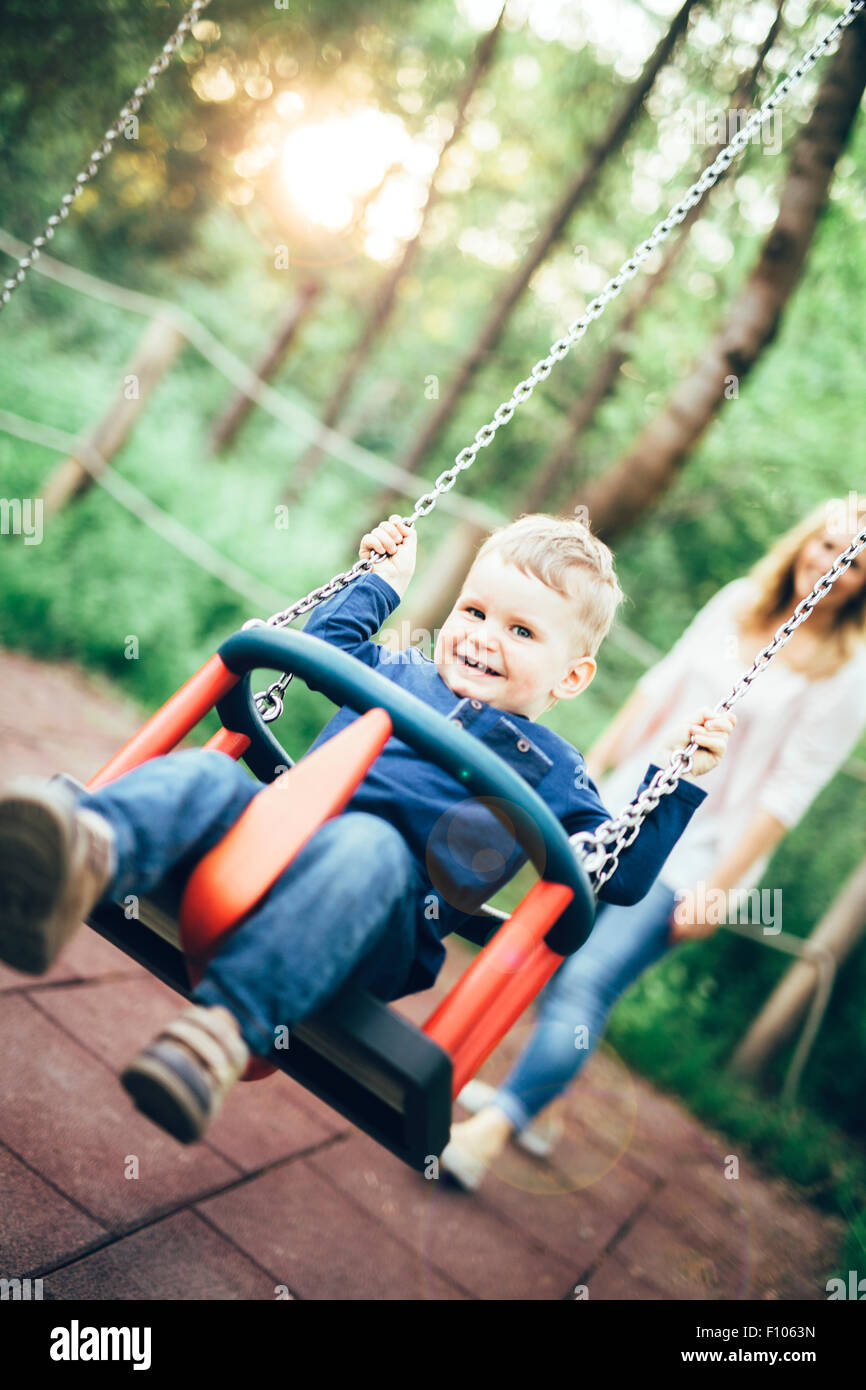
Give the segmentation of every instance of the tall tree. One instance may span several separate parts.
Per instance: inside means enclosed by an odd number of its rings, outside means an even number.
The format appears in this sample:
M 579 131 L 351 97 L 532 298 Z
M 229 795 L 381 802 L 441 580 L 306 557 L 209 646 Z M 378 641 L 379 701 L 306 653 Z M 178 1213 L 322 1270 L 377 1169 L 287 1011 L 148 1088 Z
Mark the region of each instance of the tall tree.
M 662 496 L 677 476 L 691 450 L 715 416 L 733 383 L 739 385 L 777 334 L 784 310 L 801 276 L 829 191 L 836 165 L 848 141 L 866 85 L 866 25 L 861 15 L 846 31 L 823 76 L 811 115 L 795 141 L 777 219 L 762 247 L 759 257 L 722 325 L 690 372 L 674 389 L 666 405 L 614 467 L 581 491 L 580 503 L 588 508 L 593 529 L 609 539 L 626 529 Z
M 530 247 L 528 253 L 509 278 L 477 335 L 462 359 L 451 382 L 413 440 L 400 464 L 406 471 L 416 472 L 454 414 L 455 409 L 502 336 L 512 312 L 535 272 L 564 234 L 573 215 L 589 198 L 594 191 L 607 160 L 620 149 L 660 71 L 668 61 L 677 42 L 684 32 L 691 12 L 702 0 L 686 0 L 611 119 L 601 139 L 589 149 L 582 168 L 568 186 Z M 387 492 L 379 498 L 373 510 L 380 517 L 389 511 L 394 494 Z
M 447 138 L 441 145 L 416 233 L 405 245 L 403 253 L 380 285 L 371 305 L 361 332 L 322 414 L 322 425 L 332 428 L 342 415 L 355 385 L 375 345 L 381 336 L 393 312 L 400 283 L 409 272 L 420 250 L 424 229 L 439 198 L 437 178 L 446 154 L 463 132 L 471 100 L 493 63 L 507 4 L 503 5 L 495 24 L 482 38 L 476 49 L 474 61 L 460 92 L 453 124 Z M 295 501 L 316 474 L 324 456 L 322 443 L 316 438 L 297 464 L 284 494 L 285 501 Z
M 254 366 L 255 373 L 262 382 L 271 380 L 293 344 L 297 341 L 300 328 L 310 313 L 322 289 L 322 281 L 317 278 L 309 278 L 299 286 L 295 295 L 279 320 L 275 331 L 263 354 Z M 236 391 L 230 398 L 215 422 L 211 434 L 210 446 L 213 453 L 220 453 L 231 444 L 254 405 L 253 397 L 242 391 Z
M 509 507 L 515 516 L 551 507 L 573 471 L 577 442 L 589 429 L 597 413 L 617 383 L 620 369 L 629 358 L 629 343 L 640 315 L 676 266 L 694 223 L 705 212 L 712 194 L 712 189 L 689 211 L 676 238 L 669 242 L 659 268 L 644 280 L 641 288 L 634 294 L 588 385 L 578 393 L 566 417 L 565 431 L 539 469 L 534 472 L 525 490 Z M 471 521 L 461 521 L 441 545 L 434 560 L 412 592 L 409 604 L 414 626 L 431 631 L 449 609 L 485 532 Z M 735 111 L 753 100 L 767 56 L 776 40 L 785 0 L 780 0 L 775 18 L 763 40 L 751 70 L 740 78 L 730 104 Z M 722 141 L 701 163 L 710 163 L 725 145 Z
M 518 512 L 533 512 L 553 504 L 574 469 L 576 450 L 580 440 L 590 429 L 600 409 L 616 386 L 621 369 L 629 359 L 631 342 L 639 319 L 668 278 L 678 262 L 694 225 L 711 206 L 714 189 L 710 188 L 699 203 L 692 207 L 681 225 L 679 234 L 669 242 L 657 270 L 645 279 L 641 288 L 632 298 L 620 320 L 610 346 L 601 359 L 586 388 L 580 391 L 567 415 L 565 429 L 548 456 L 533 475 L 517 506 Z M 776 40 L 780 26 L 785 0 L 780 0 L 776 14 L 761 44 L 752 68 L 741 75 L 729 103 L 729 110 L 740 112 L 754 101 L 766 59 Z M 702 153 L 702 167 L 712 163 L 725 146 L 726 140 L 721 140 L 713 150 Z M 724 181 L 724 174 L 715 187 Z

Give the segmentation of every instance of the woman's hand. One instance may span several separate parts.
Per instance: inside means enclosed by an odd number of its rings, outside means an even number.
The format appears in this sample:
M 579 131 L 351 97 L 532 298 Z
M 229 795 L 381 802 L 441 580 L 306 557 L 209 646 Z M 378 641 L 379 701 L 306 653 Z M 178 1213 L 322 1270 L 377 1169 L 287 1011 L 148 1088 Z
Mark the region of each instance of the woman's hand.
M 726 751 L 728 738 L 737 722 L 736 715 L 729 711 L 716 714 L 708 707 L 702 707 L 689 723 L 673 726 L 662 736 L 662 751 L 660 757 L 655 760 L 659 766 L 664 767 L 669 763 L 674 752 L 685 747 L 693 738 L 699 748 L 694 754 L 689 776 L 696 777 L 704 775 L 718 765 Z
M 359 559 L 365 559 L 379 555 L 388 557 L 375 564 L 372 570 L 393 586 L 402 597 L 414 572 L 416 562 L 417 536 L 415 529 L 403 522 L 399 514 L 393 514 L 388 521 L 383 521 L 371 532 L 364 535 L 359 548 Z
M 683 894 L 677 902 L 669 919 L 669 939 L 671 944 L 708 938 L 716 932 L 722 923 L 715 920 L 707 921 L 707 907 L 711 902 L 715 908 L 716 893 L 708 887 L 700 900 L 694 891 Z M 713 911 L 713 917 L 718 915 Z

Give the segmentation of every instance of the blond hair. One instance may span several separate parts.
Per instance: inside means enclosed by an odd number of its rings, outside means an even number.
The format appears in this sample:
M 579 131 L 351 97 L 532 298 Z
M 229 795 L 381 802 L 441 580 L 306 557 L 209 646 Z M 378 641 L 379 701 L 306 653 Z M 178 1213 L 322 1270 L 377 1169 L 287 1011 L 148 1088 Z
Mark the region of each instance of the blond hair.
M 613 623 L 618 607 L 624 596 L 615 575 L 611 550 L 576 517 L 561 517 L 537 513 L 520 516 L 519 520 L 495 530 L 479 548 L 475 560 L 493 552 L 573 601 L 576 624 L 576 654 L 594 656 Z M 579 583 L 573 588 L 568 587 L 570 574 L 577 574 Z
M 866 522 L 866 496 L 852 495 L 848 501 L 836 498 L 829 499 L 815 507 L 803 520 L 782 535 L 747 574 L 758 589 L 757 597 L 747 601 L 737 615 L 745 625 L 760 628 L 789 615 L 796 605 L 794 574 L 798 557 L 807 542 L 826 531 L 832 534 L 847 535 L 848 528 L 842 524 L 852 505 L 857 517 L 857 530 L 839 544 L 839 554 Z M 822 658 L 809 662 L 813 678 L 823 678 L 832 675 L 847 663 L 866 639 L 866 582 L 836 612 L 826 635 Z

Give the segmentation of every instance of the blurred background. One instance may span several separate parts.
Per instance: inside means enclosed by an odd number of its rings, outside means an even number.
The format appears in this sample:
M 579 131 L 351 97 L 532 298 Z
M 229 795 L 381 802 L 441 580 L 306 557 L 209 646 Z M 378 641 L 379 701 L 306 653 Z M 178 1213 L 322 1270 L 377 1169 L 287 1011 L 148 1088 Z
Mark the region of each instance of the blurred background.
M 750 112 L 844 7 L 833 3 L 678 3 L 662 0 L 420 0 L 318 0 L 289 7 L 222 0 L 207 9 L 48 249 L 0 316 L 0 496 L 45 500 L 41 542 L 0 536 L 0 645 L 98 672 L 149 713 L 249 616 L 265 617 L 353 563 L 361 533 L 382 516 L 411 506 L 575 319 L 734 132 L 730 113 Z M 588 508 L 593 527 L 612 547 L 627 600 L 587 695 L 546 717 L 553 728 L 585 749 L 703 604 L 818 502 L 863 489 L 866 138 L 861 79 L 847 124 L 822 135 L 832 177 L 787 240 L 777 220 L 816 119 L 828 61 L 818 65 L 688 220 L 419 526 L 419 570 L 394 624 L 423 645 L 448 610 L 454 584 L 486 529 L 526 511 Z M 863 939 L 840 967 L 830 1005 L 794 1095 L 781 1096 L 796 1038 L 777 1049 L 750 1083 L 725 1066 L 789 961 L 725 930 L 678 952 L 642 980 L 615 1011 L 609 1038 L 622 1057 L 849 1224 L 849 1264 L 864 1250 L 866 1029 Z M 5 273 L 45 222 L 181 15 L 164 0 L 7 1 L 0 24 L 0 245 Z M 866 744 L 862 745 L 782 844 L 763 881 L 783 891 L 785 930 L 806 938 L 862 862 L 866 808 Z M 277 734 L 296 757 L 329 715 L 323 700 L 293 686 Z M 732 380 L 711 390 L 713 349 L 723 332 L 734 342 Z M 741 326 L 759 283 L 770 289 L 765 320 L 752 340 Z M 677 422 L 666 445 L 652 425 Z

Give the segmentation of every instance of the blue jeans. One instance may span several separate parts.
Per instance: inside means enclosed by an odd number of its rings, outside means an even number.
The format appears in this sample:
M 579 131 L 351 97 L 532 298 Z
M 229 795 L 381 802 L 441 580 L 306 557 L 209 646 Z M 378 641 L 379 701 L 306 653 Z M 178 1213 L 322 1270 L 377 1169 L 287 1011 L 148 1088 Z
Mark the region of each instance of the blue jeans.
M 417 914 L 426 888 L 405 840 L 390 823 L 367 813 L 348 812 L 320 827 L 242 923 L 229 934 L 191 995 L 196 1003 L 225 1006 L 236 1016 L 249 1049 L 263 1057 L 272 1049 L 277 1027 L 288 1027 L 322 1007 L 349 978 L 385 1001 L 402 995 L 415 957 Z M 78 803 L 104 815 L 116 834 L 118 865 L 103 901 L 123 899 L 128 893 L 144 896 L 176 865 L 190 873 L 198 860 L 222 838 L 261 788 L 228 754 L 195 748 L 150 760 L 97 791 L 81 793 Z
M 600 1041 L 613 1004 L 646 968 L 658 961 L 668 949 L 669 919 L 676 901 L 674 891 L 658 878 L 646 896 L 632 907 L 600 903 L 595 924 L 587 942 L 564 961 L 539 996 L 537 1022 L 532 1036 L 492 1102 L 521 1130 L 546 1106 L 565 1090 Z

